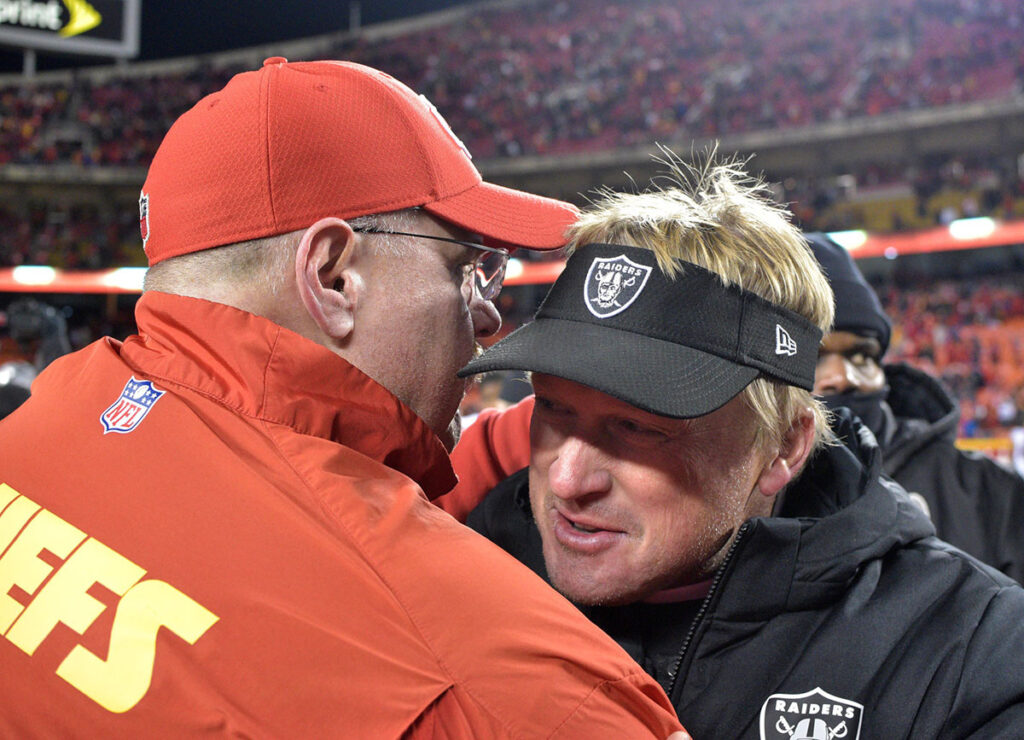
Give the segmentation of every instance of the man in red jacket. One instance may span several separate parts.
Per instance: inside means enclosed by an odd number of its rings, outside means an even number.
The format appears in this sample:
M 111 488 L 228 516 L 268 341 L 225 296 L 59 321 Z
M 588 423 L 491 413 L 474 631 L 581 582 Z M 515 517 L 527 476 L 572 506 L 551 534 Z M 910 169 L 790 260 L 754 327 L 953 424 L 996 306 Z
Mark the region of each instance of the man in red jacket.
M 0 736 L 183 736 L 209 732 L 254 737 L 665 737 L 680 728 L 663 692 L 627 655 L 531 573 L 429 503 L 456 482 L 447 453 L 458 435 L 455 417 L 465 387 L 455 371 L 473 355 L 475 339 L 495 332 L 501 323 L 493 304 L 510 246 L 556 247 L 576 213 L 569 205 L 483 183 L 464 148 L 428 101 L 379 71 L 343 62 L 290 63 L 274 57 L 201 101 L 175 123 L 157 152 L 140 197 L 140 225 L 150 270 L 137 310 L 139 333 L 122 343 L 107 338 L 54 363 L 36 381 L 30 401 L 0 425 L 0 695 Z

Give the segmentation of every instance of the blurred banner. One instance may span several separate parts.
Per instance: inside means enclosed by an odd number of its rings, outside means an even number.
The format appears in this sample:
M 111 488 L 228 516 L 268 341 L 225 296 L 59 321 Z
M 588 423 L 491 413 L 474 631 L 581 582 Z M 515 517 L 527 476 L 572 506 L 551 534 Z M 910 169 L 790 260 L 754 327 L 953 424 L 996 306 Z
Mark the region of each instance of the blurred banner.
M 4 0 L 0 0 L 0 45 L 20 50 L 40 50 L 59 53 L 93 55 L 120 58 L 137 57 L 139 46 L 140 0 Z

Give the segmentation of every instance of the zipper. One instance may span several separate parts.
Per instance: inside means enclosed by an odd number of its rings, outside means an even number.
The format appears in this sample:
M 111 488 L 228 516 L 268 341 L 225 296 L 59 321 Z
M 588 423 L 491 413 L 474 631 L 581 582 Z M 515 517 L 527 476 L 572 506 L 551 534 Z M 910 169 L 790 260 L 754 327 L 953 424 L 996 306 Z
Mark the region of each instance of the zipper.
M 742 524 L 728 550 L 725 558 L 713 577 L 712 582 L 706 595 L 684 638 L 678 656 L 670 673 L 672 679 L 668 693 L 670 702 L 676 689 L 684 659 L 700 623 L 708 611 L 712 599 L 715 595 L 718 587 L 724 578 L 725 572 L 731 562 L 741 540 L 749 530 L 752 524 L 748 521 Z

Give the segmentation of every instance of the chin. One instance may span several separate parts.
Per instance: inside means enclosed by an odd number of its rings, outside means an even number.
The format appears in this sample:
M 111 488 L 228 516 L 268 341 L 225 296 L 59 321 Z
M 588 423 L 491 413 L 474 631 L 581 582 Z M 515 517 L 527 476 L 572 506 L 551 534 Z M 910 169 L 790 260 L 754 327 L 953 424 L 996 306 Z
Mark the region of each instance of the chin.
M 453 450 L 461 435 L 462 428 L 461 421 L 461 417 L 455 415 L 445 430 L 438 436 L 449 453 Z
M 579 605 L 594 606 L 620 606 L 636 602 L 644 598 L 649 594 L 633 585 L 610 586 L 603 583 L 581 582 L 575 578 L 562 579 L 553 574 L 549 574 L 553 587 L 569 600 Z
M 577 605 L 586 606 L 595 606 L 612 607 L 623 606 L 637 602 L 645 598 L 648 594 L 630 592 L 628 593 L 598 591 L 592 592 L 574 593 L 558 589 L 562 595 Z

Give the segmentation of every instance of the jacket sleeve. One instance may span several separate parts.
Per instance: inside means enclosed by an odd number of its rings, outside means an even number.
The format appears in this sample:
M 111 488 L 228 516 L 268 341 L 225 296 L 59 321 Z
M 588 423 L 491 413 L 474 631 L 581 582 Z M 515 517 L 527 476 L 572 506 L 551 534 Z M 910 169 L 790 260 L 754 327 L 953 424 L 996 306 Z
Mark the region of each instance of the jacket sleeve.
M 486 410 L 464 432 L 451 457 L 459 482 L 452 491 L 434 500 L 435 504 L 464 523 L 469 512 L 473 510 L 490 490 L 509 475 L 529 465 L 529 429 L 534 397 L 530 396 L 504 411 Z
M 961 738 L 1019 738 L 1024 724 L 1024 590 L 1017 586 L 1008 586 L 996 592 L 972 636 L 967 649 L 956 697 L 944 729 L 946 736 Z

